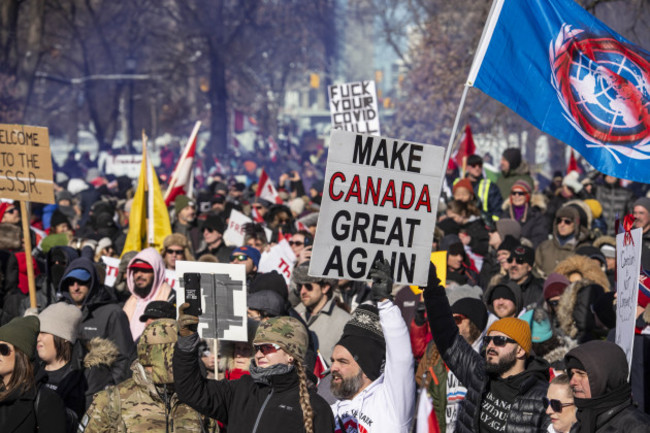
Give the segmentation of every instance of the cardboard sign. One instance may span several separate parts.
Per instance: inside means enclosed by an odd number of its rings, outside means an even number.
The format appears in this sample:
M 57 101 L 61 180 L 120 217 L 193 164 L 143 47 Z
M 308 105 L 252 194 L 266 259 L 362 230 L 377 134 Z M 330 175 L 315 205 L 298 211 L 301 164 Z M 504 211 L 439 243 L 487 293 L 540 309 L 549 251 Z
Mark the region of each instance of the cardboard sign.
M 106 265 L 106 275 L 105 279 L 104 284 L 109 287 L 114 287 L 117 277 L 119 271 L 119 267 L 120 259 L 106 256 L 101 257 L 102 262 Z M 176 290 L 178 281 L 176 275 L 176 271 L 167 269 L 165 271 L 165 277 L 164 281 L 173 289 Z
M 435 146 L 342 131 L 332 131 L 324 191 L 310 267 L 310 275 L 337 279 L 368 280 L 368 273 L 375 260 L 386 258 L 391 264 L 395 283 L 426 286 L 441 179 L 443 172 L 444 148 Z
M 616 325 L 616 332 L 615 341 L 625 352 L 628 362 L 628 366 L 631 367 L 636 319 L 636 308 L 638 300 L 639 286 L 639 279 L 641 266 L 642 228 L 637 228 L 630 231 L 632 241 L 626 244 L 625 239 L 626 233 L 619 233 L 616 237 L 617 290 Z
M 182 305 L 185 301 L 184 282 L 183 275 L 188 272 L 193 272 L 201 274 L 201 302 L 203 314 L 199 318 L 198 332 L 202 338 L 215 338 L 232 341 L 248 341 L 247 326 L 247 303 L 245 265 L 239 264 L 231 264 L 177 261 L 176 265 L 177 283 L 177 305 Z
M 16 200 L 51 204 L 55 203 L 51 152 L 49 144 L 49 133 L 47 128 L 22 125 L 0 124 L 0 197 Z
M 332 128 L 349 131 L 377 135 L 381 134 L 380 130 L 377 103 L 377 96 L 374 81 L 363 81 L 359 82 L 349 83 L 328 86 L 332 124 Z
M 276 245 L 275 245 L 267 251 L 263 252 L 261 256 L 258 268 L 258 272 L 265 273 L 275 271 L 283 276 L 289 287 L 292 270 L 296 261 L 296 257 L 287 240 L 284 239 Z

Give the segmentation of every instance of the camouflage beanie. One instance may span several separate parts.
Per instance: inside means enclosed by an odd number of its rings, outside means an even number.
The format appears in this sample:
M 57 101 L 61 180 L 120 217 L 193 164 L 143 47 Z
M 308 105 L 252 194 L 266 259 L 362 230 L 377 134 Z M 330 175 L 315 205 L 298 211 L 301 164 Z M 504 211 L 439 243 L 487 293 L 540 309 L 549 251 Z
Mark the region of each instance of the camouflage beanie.
M 253 343 L 254 344 L 273 343 L 278 345 L 287 353 L 300 360 L 304 360 L 308 345 L 308 336 L 306 328 L 299 320 L 292 317 L 285 316 L 281 316 L 270 319 L 259 324 Z
M 145 329 L 139 339 L 137 347 L 137 353 L 140 364 L 145 367 L 152 367 L 152 381 L 156 384 L 167 384 L 173 382 L 172 365 L 174 346 L 177 340 L 178 328 L 177 322 L 172 319 L 158 319 L 149 324 Z

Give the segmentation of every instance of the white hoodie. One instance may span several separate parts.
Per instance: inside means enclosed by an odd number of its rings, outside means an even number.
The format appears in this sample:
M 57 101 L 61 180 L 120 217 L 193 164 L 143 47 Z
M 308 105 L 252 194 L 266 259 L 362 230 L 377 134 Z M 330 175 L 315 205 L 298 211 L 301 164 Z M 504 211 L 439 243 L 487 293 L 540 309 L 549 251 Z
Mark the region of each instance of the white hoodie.
M 415 388 L 414 363 L 408 329 L 397 306 L 390 301 L 383 301 L 378 304 L 380 321 L 386 342 L 386 360 L 384 372 L 366 388 L 350 400 L 339 400 L 331 406 L 335 420 L 335 433 L 377 433 L 381 432 L 392 433 L 408 433 L 413 416 L 415 404 Z

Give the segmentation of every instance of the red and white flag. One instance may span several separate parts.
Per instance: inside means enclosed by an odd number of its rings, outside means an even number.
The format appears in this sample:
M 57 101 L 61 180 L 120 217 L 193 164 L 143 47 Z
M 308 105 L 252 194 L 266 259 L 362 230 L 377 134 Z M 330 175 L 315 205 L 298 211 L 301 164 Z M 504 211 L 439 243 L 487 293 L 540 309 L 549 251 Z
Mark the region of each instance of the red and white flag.
M 262 169 L 256 193 L 256 196 L 266 200 L 272 203 L 282 204 L 283 202 L 273 184 L 268 176 L 264 170 Z
M 193 169 L 195 156 L 197 136 L 201 123 L 200 121 L 197 121 L 180 158 L 175 168 L 169 185 L 165 195 L 165 205 L 169 206 L 178 195 L 185 195 L 190 196 L 193 191 L 194 174 Z
M 272 162 L 276 162 L 277 160 L 277 156 L 279 149 L 279 147 L 277 143 L 272 136 L 269 136 L 268 139 L 269 146 L 270 158 Z

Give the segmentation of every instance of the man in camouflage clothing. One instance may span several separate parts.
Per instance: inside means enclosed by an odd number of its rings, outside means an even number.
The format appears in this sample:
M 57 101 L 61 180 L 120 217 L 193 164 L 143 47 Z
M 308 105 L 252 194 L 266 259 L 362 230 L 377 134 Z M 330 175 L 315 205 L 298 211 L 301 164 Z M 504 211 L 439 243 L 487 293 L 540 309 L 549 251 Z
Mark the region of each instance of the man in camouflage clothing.
M 214 423 L 205 419 L 197 412 L 179 401 L 174 390 L 172 370 L 172 360 L 178 329 L 176 321 L 172 319 L 160 319 L 148 324 L 139 340 L 137 348 L 138 358 L 131 366 L 132 377 L 118 385 L 110 387 L 95 395 L 93 402 L 81 422 L 78 433 L 128 433 L 155 432 L 198 433 L 215 431 Z

